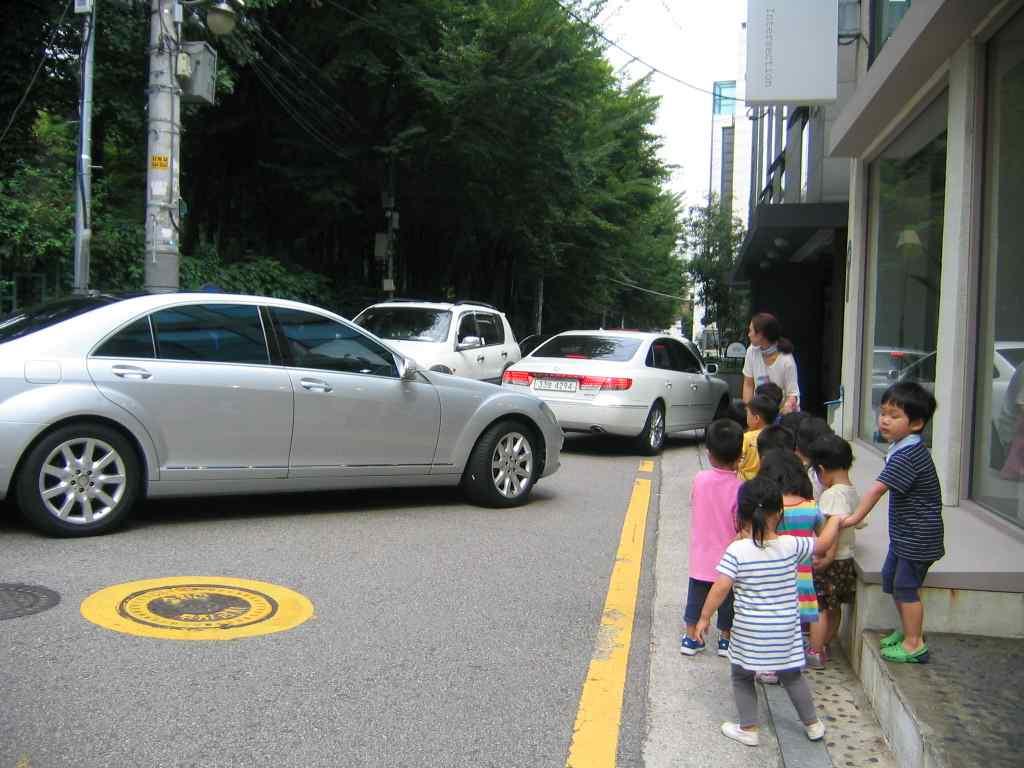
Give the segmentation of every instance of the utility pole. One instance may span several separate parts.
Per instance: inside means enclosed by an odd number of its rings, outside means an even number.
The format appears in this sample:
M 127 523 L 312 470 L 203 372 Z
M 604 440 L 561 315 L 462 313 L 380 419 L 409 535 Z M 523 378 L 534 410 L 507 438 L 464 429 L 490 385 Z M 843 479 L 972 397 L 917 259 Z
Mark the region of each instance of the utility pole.
M 80 90 L 79 111 L 79 129 L 75 192 L 74 285 L 73 289 L 76 294 L 85 294 L 89 287 L 90 248 L 92 232 L 91 225 L 91 175 L 92 167 L 91 144 L 91 127 L 96 17 L 95 3 L 78 2 L 76 6 L 76 12 L 85 15 L 83 26 L 83 55 Z
M 179 286 L 179 229 L 177 220 L 180 186 L 180 89 L 176 76 L 177 59 L 180 51 L 182 8 L 178 0 L 151 0 L 148 96 L 148 142 L 146 188 L 145 249 L 145 290 L 154 293 L 175 291 Z

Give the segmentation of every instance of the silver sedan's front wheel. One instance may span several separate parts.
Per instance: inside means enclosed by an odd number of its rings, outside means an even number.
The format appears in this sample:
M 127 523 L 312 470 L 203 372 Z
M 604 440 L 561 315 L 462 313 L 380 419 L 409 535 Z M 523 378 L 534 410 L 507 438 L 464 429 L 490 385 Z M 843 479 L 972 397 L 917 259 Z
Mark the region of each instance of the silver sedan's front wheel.
M 141 486 L 141 467 L 133 446 L 116 430 L 101 424 L 74 424 L 57 429 L 44 436 L 31 450 L 24 461 L 17 480 L 18 501 L 22 514 L 36 527 L 48 533 L 65 536 L 83 536 L 109 531 L 123 521 L 134 504 Z
M 519 432 L 510 432 L 503 435 L 496 446 L 492 456 L 491 467 L 492 480 L 497 491 L 505 498 L 514 499 L 532 482 L 534 461 L 532 447 L 527 437 Z
M 512 420 L 503 420 L 489 427 L 481 436 L 470 454 L 463 477 L 462 486 L 469 499 L 481 505 L 496 507 L 510 507 L 525 503 L 540 471 L 542 444 L 534 432 L 522 424 Z

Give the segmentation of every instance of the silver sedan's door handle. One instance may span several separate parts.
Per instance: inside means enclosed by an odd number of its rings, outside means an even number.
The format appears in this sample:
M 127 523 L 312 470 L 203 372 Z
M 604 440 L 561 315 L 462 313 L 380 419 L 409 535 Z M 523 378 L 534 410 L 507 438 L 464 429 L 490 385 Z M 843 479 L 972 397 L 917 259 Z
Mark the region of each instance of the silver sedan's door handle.
M 693 383 L 692 382 L 690 386 L 693 391 L 698 391 L 699 387 L 697 384 Z
M 665 387 L 669 389 L 673 388 L 672 387 L 672 383 L 670 382 L 665 382 Z
M 145 369 L 139 367 L 126 365 L 116 365 L 111 368 L 112 373 L 116 376 L 127 379 L 147 379 L 152 377 L 151 373 Z
M 484 362 L 485 358 L 485 356 L 483 355 L 481 355 L 476 358 L 477 363 L 478 362 Z
M 506 351 L 501 353 L 501 357 L 503 358 L 507 358 L 508 356 L 508 352 Z
M 323 392 L 327 393 L 332 391 L 332 387 L 322 380 L 307 378 L 300 379 L 300 385 L 305 389 L 309 391 Z

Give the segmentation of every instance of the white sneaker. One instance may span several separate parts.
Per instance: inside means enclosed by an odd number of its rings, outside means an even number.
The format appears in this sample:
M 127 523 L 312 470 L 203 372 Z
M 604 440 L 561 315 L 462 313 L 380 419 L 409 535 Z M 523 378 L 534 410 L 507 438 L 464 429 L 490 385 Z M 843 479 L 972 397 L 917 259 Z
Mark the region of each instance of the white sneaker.
M 826 729 L 824 724 L 820 719 L 811 724 L 804 726 L 808 739 L 812 741 L 819 741 L 824 737 Z
M 722 733 L 727 737 L 748 746 L 755 747 L 759 745 L 759 736 L 757 730 L 750 731 L 742 729 L 738 723 L 730 722 L 724 722 L 721 727 Z

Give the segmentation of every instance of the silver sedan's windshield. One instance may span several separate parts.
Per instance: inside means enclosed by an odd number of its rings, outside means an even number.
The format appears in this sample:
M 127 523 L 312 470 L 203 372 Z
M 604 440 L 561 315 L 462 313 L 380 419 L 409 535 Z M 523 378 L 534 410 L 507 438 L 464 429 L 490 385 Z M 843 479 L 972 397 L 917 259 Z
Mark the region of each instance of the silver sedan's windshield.
M 367 309 L 354 319 L 356 323 L 380 338 L 390 340 L 405 341 L 443 342 L 447 339 L 451 321 L 451 311 L 409 307 L 378 307 Z

